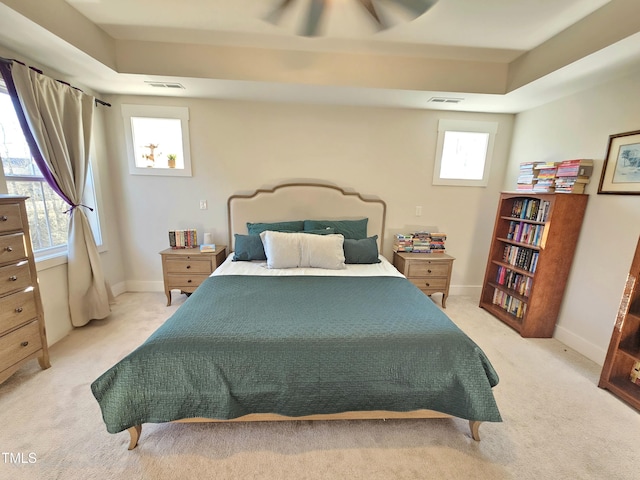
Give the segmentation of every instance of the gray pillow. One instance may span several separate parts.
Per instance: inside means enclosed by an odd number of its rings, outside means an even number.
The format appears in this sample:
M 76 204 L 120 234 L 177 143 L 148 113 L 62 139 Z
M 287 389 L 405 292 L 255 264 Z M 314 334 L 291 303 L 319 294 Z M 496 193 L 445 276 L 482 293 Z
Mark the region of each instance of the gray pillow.
M 367 228 L 368 218 L 365 218 L 357 220 L 304 220 L 304 231 L 317 230 L 328 228 L 333 228 L 336 234 L 342 234 L 345 239 L 365 239 L 367 236 Z
M 378 235 L 359 240 L 351 239 L 345 239 L 343 244 L 345 260 L 345 264 L 367 264 L 380 263 L 377 242 Z
M 235 248 L 233 261 L 237 261 L 266 260 L 266 257 L 262 241 L 259 235 L 246 235 L 234 234 L 235 242 Z

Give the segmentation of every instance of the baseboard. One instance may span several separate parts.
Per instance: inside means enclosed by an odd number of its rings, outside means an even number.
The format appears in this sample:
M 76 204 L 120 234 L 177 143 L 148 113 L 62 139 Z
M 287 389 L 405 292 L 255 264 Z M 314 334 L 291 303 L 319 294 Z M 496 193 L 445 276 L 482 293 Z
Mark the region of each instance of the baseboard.
M 554 338 L 584 356 L 601 366 L 603 365 L 606 355 L 606 351 L 572 332 L 569 330 L 557 325 L 554 334 Z
M 119 282 L 115 284 L 111 285 L 111 290 L 114 297 L 116 297 L 127 291 L 126 284 L 126 282 L 122 281 L 124 282 Z
M 164 283 L 161 281 L 126 281 L 126 292 L 164 292 Z

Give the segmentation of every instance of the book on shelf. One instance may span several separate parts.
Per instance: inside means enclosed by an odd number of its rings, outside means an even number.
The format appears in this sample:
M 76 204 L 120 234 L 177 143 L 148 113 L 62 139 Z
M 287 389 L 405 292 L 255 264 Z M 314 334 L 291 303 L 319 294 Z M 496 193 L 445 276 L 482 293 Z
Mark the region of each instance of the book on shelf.
M 639 386 L 640 386 L 640 362 L 635 362 L 633 366 L 630 374 L 630 378 L 633 383 Z
M 200 247 L 200 251 L 204 253 L 214 253 L 216 250 L 216 245 L 214 244 L 201 244 Z

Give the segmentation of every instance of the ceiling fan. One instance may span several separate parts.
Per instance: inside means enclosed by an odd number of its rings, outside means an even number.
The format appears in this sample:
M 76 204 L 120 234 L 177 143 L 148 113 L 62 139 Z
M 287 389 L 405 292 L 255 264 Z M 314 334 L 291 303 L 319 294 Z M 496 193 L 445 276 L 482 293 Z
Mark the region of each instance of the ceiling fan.
M 384 15 L 382 11 L 376 4 L 381 3 L 396 4 L 408 12 L 415 18 L 423 14 L 436 4 L 438 0 L 355 0 L 364 8 L 364 12 L 368 13 L 370 18 L 381 31 L 392 26 L 392 22 Z M 310 0 L 309 6 L 305 21 L 300 34 L 304 36 L 317 36 L 322 18 L 325 13 L 329 8 L 332 0 Z M 278 24 L 284 12 L 295 3 L 296 0 L 280 0 L 275 8 L 266 15 L 265 19 L 271 23 Z

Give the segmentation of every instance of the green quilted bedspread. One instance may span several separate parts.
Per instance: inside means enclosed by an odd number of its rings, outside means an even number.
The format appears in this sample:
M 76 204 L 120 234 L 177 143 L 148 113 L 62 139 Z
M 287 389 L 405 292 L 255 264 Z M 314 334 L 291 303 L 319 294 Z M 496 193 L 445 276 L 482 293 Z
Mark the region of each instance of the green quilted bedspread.
M 195 417 L 230 419 L 253 413 L 276 413 L 289 416 L 371 410 L 409 411 L 419 409 L 430 409 L 471 420 L 502 421 L 491 390 L 498 382 L 498 376 L 482 350 L 468 337 L 426 296 L 406 279 L 397 277 L 286 277 L 218 276 L 207 279 L 175 313 L 138 348 L 98 378 L 91 386 L 109 432 L 115 433 L 143 423 L 156 423 Z

